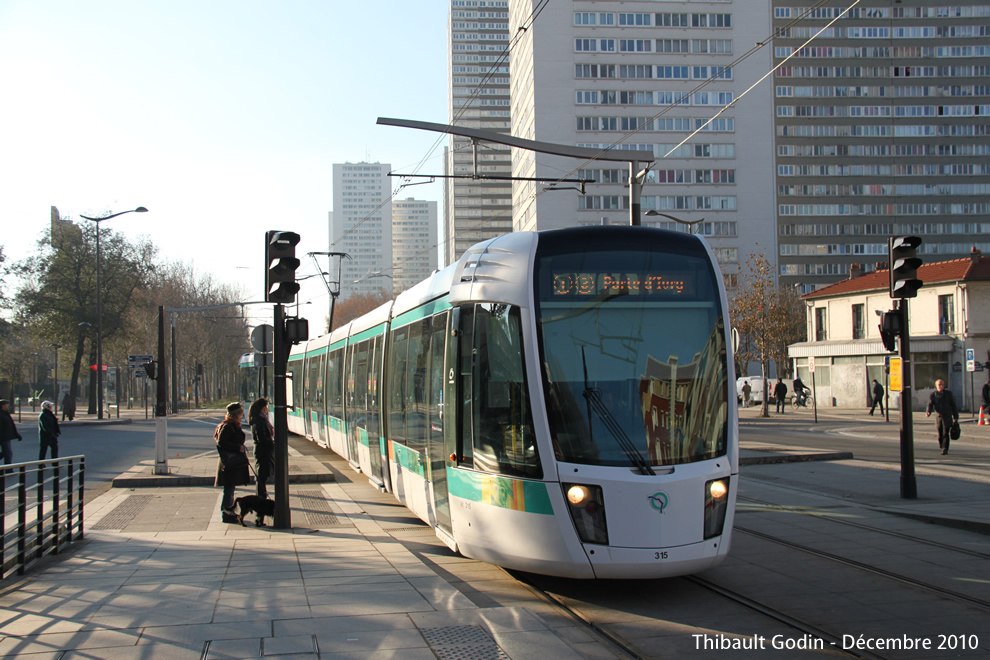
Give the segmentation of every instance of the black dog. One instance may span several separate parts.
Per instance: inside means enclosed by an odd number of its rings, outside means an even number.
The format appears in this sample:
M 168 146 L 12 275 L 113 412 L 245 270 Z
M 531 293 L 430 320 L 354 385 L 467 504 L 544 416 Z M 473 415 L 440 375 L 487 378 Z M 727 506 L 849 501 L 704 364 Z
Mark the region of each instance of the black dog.
M 256 526 L 261 527 L 265 526 L 264 520 L 265 516 L 274 517 L 274 500 L 268 499 L 255 495 L 251 495 L 235 499 L 234 506 L 235 510 L 239 510 L 237 517 L 241 525 L 245 527 L 244 516 L 248 513 L 253 511 L 256 515 Z

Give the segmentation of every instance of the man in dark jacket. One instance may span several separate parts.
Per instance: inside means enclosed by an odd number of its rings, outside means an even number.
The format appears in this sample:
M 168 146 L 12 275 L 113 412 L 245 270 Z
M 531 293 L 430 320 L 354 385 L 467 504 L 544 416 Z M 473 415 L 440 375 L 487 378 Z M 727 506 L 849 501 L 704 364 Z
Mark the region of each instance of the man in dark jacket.
M 40 446 L 39 461 L 45 459 L 48 447 L 51 447 L 51 456 L 53 459 L 58 458 L 58 439 L 60 432 L 58 421 L 54 413 L 54 403 L 50 401 L 45 401 L 42 405 L 42 411 L 39 417 L 39 434 Z
M 885 391 L 882 385 L 875 379 L 873 380 L 872 401 L 872 406 L 869 413 L 872 417 L 874 414 L 874 410 L 879 404 L 882 417 L 884 414 L 883 399 Z
M 11 441 L 15 438 L 20 442 L 22 438 L 18 431 L 9 411 L 9 401 L 4 399 L 0 401 L 0 455 L 6 464 L 13 464 Z
M 926 416 L 931 416 L 933 411 L 937 413 L 936 426 L 939 445 L 943 455 L 948 453 L 950 438 L 950 426 L 958 421 L 958 412 L 952 392 L 946 389 L 945 381 L 939 378 L 936 382 L 936 391 L 931 394 L 927 409 Z
M 785 401 L 788 389 L 779 377 L 773 391 L 776 402 L 776 411 L 783 415 L 786 407 Z

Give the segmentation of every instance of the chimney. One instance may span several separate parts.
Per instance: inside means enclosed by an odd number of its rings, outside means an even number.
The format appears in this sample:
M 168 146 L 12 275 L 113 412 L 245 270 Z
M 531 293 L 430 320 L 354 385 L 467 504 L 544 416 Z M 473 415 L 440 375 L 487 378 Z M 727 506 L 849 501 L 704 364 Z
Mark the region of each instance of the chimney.
M 850 267 L 850 274 L 849 279 L 854 279 L 859 277 L 863 274 L 862 265 L 860 264 L 852 264 Z
M 971 250 L 970 259 L 974 265 L 978 263 L 982 259 L 982 254 L 980 250 L 979 251 L 974 245 Z

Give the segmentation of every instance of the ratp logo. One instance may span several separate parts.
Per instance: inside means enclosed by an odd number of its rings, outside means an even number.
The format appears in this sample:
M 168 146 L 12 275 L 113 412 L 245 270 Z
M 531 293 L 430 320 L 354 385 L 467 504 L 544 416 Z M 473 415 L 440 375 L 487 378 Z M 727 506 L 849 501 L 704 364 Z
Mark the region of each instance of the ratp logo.
M 661 491 L 660 491 L 648 496 L 648 500 L 652 508 L 653 508 L 662 514 L 668 505 L 669 501 L 668 495 Z

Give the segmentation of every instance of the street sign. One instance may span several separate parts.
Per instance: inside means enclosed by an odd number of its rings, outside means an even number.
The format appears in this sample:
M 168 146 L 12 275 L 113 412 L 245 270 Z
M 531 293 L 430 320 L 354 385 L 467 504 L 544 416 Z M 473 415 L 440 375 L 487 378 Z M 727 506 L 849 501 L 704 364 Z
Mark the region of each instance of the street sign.
M 273 349 L 274 333 L 274 329 L 272 325 L 264 324 L 255 327 L 251 334 L 251 344 L 254 349 L 261 353 L 270 353 Z
M 972 372 L 976 371 L 975 358 L 975 349 L 969 348 L 966 351 L 966 372 Z
M 898 357 L 889 357 L 889 391 L 899 392 L 902 391 L 902 359 Z
M 102 365 L 101 366 L 100 371 L 105 372 L 108 370 L 108 365 L 104 364 Z M 96 371 L 98 367 L 96 366 L 98 365 L 94 364 L 90 366 L 91 370 L 92 370 Z
M 815 373 L 815 357 L 810 355 L 809 360 L 809 372 L 811 373 Z
M 134 369 L 133 373 L 136 378 L 147 378 L 147 374 L 143 367 L 139 367 Z
M 131 369 L 137 369 L 142 367 L 145 363 L 152 362 L 155 358 L 151 355 L 130 355 L 128 358 L 128 367 Z

